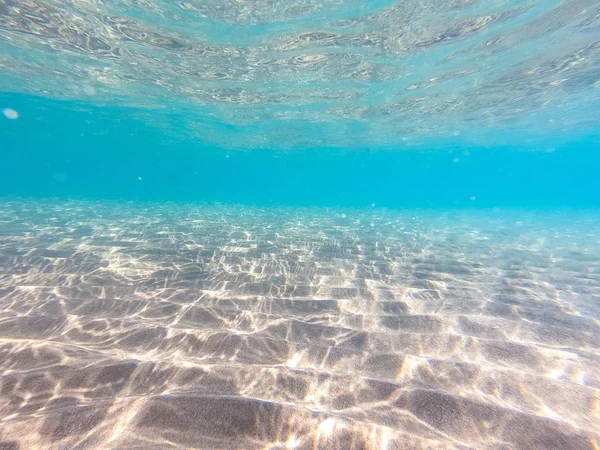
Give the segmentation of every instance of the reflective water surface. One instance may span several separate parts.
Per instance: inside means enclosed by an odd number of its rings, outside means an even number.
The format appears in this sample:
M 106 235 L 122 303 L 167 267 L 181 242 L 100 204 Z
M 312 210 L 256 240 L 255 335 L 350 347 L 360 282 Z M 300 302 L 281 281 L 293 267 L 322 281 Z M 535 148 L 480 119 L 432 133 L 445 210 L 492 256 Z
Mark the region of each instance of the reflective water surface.
M 457 140 L 457 136 L 485 145 L 527 134 L 598 134 L 600 63 L 600 3 L 595 0 L 424 0 L 176 0 L 0 0 L 0 87 L 3 91 L 22 92 L 60 99 L 83 100 L 96 104 L 132 106 L 132 115 L 163 129 L 174 139 L 197 139 L 226 147 L 312 147 L 326 145 L 348 147 L 420 144 L 425 139 Z

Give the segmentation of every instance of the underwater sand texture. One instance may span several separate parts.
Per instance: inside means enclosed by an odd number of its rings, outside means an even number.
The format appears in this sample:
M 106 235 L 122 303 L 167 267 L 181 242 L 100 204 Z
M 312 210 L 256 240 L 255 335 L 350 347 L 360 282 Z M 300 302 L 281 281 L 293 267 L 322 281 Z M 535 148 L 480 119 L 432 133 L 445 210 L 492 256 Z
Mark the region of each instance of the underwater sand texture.
M 0 449 L 173 448 L 503 449 L 595 449 L 600 442 L 600 241 L 600 221 L 596 212 L 465 211 L 461 212 L 301 209 L 82 202 L 2 201 L 0 213 Z

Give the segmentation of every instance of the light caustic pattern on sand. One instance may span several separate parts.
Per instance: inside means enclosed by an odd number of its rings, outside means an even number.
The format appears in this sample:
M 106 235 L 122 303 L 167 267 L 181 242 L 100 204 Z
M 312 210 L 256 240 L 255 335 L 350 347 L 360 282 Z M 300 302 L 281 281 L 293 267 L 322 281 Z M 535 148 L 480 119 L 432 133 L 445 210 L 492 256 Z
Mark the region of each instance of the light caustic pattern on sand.
M 4 448 L 273 448 L 390 448 L 591 449 L 599 443 L 600 345 L 599 326 L 600 304 L 600 222 L 594 213 L 528 215 L 516 212 L 449 213 L 278 209 L 264 210 L 224 207 L 6 201 L 0 209 L 0 440 Z

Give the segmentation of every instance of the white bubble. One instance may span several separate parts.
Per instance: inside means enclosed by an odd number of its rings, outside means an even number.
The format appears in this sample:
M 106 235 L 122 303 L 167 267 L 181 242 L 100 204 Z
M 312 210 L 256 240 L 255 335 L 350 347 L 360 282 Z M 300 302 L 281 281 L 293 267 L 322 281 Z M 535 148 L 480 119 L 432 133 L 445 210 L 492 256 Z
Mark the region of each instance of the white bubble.
M 345 214 L 341 214 L 341 218 L 345 218 L 348 216 Z
M 471 196 L 470 199 L 471 201 L 475 201 L 476 200 L 476 196 Z
M 139 176 L 136 178 L 140 181 L 142 181 L 142 177 L 140 176 Z
M 375 225 L 372 221 L 370 224 L 371 227 L 374 227 Z
M 228 155 L 224 156 L 228 159 L 230 158 L 230 155 Z
M 19 118 L 19 113 L 13 109 L 9 108 L 5 108 L 2 112 L 6 118 L 11 120 L 15 120 Z
M 371 203 L 371 207 L 375 207 L 377 205 L 375 203 Z

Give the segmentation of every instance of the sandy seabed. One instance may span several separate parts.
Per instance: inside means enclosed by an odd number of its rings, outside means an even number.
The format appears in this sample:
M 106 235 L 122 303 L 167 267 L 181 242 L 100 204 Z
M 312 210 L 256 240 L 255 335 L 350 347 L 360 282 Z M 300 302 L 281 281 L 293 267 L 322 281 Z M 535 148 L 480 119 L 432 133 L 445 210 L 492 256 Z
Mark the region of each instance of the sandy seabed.
M 0 203 L 0 449 L 167 448 L 259 448 L 416 449 L 420 448 L 545 449 L 598 449 L 600 437 L 600 214 L 588 211 L 408 211 L 269 208 L 4 199 Z

